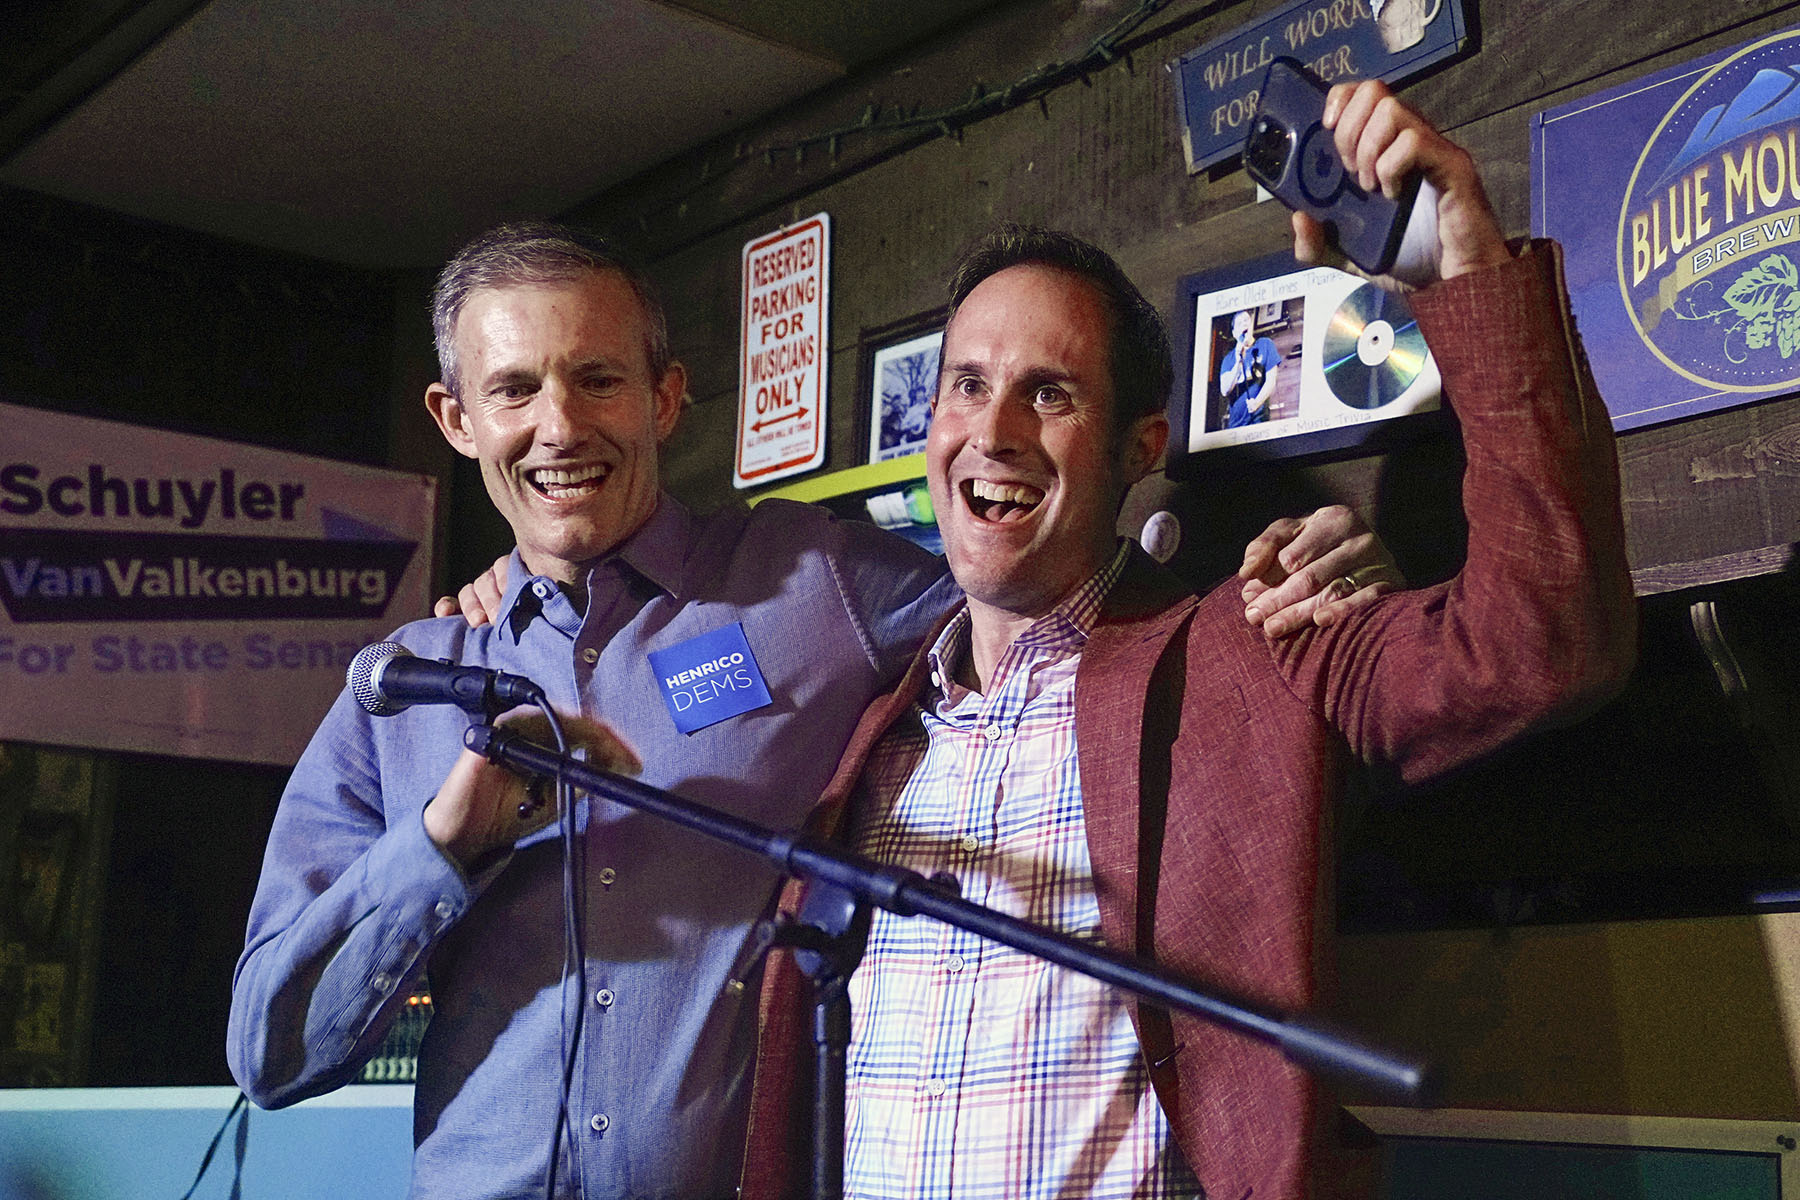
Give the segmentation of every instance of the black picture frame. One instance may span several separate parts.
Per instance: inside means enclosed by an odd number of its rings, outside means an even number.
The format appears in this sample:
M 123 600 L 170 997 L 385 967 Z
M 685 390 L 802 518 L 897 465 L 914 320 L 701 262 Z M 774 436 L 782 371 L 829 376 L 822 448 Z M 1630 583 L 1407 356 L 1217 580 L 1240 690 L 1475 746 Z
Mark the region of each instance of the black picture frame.
M 1284 252 L 1183 276 L 1178 282 L 1170 327 L 1175 377 L 1169 408 L 1171 430 L 1167 469 L 1171 478 L 1183 480 L 1249 471 L 1274 462 L 1295 463 L 1376 453 L 1419 438 L 1446 435 L 1454 429 L 1453 419 L 1438 397 L 1435 363 L 1429 363 L 1403 393 L 1392 413 L 1366 417 L 1342 403 L 1343 416 L 1296 419 L 1292 433 L 1278 430 L 1288 414 L 1268 417 L 1255 432 L 1228 431 L 1227 436 L 1252 439 L 1216 445 L 1227 415 L 1218 383 L 1214 341 L 1222 337 L 1228 350 L 1235 311 L 1256 310 L 1256 332 L 1279 329 L 1291 335 L 1279 344 L 1282 369 L 1295 368 L 1276 385 L 1295 404 L 1318 405 L 1318 389 L 1327 386 L 1321 367 L 1308 363 L 1299 348 L 1305 335 L 1305 310 L 1318 303 L 1317 297 L 1372 286 L 1346 273 L 1308 267 Z M 1243 288 L 1271 297 L 1258 305 L 1233 299 Z M 1206 337 L 1200 335 L 1202 320 L 1206 320 Z
M 859 461 L 867 464 L 923 450 L 923 428 L 914 436 L 905 436 L 890 445 L 885 445 L 881 425 L 885 410 L 878 375 L 888 356 L 897 349 L 936 333 L 940 340 L 948 312 L 947 306 L 939 306 L 884 325 L 864 328 L 858 338 L 858 403 Z M 931 378 L 922 380 L 926 403 L 935 387 L 935 374 L 933 370 Z M 911 396 L 910 402 L 915 405 L 919 398 Z

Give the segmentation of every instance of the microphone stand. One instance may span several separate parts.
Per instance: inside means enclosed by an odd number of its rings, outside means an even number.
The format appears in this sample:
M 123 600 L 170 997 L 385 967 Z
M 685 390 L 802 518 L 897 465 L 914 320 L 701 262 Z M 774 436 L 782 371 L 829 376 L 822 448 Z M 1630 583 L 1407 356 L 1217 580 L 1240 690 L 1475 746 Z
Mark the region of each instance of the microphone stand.
M 1288 1059 L 1307 1070 L 1367 1086 L 1408 1105 L 1432 1105 L 1439 1081 L 1430 1065 L 1401 1057 L 1296 1015 L 1230 995 L 1109 948 L 1100 947 L 961 899 L 953 877 L 932 878 L 849 853 L 811 834 L 778 832 L 622 776 L 605 772 L 487 724 L 472 724 L 463 736 L 466 747 L 517 773 L 547 776 L 572 787 L 653 815 L 760 856 L 784 872 L 814 881 L 798 922 L 760 922 L 734 974 L 740 978 L 771 945 L 795 946 L 800 966 L 814 979 L 816 1067 L 813 1179 L 817 1200 L 841 1197 L 844 1129 L 845 1060 L 851 1022 L 847 984 L 862 956 L 872 905 L 902 916 L 924 915 L 1057 964 L 1167 1008 L 1184 1011 L 1279 1048 Z

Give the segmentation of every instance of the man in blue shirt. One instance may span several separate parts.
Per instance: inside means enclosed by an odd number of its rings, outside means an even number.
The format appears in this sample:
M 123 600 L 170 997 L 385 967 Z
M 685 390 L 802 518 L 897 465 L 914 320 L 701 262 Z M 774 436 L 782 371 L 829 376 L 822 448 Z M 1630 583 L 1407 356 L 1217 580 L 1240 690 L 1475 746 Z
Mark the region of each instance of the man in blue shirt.
M 560 846 L 544 810 L 525 817 L 520 782 L 460 747 L 467 717 L 443 705 L 372 719 L 346 693 L 331 710 L 296 768 L 274 823 L 235 981 L 227 1055 L 236 1078 L 257 1104 L 279 1107 L 353 1080 L 428 967 L 435 1012 L 418 1059 L 413 1194 L 498 1198 L 540 1193 L 552 1152 L 561 1193 L 695 1199 L 730 1195 L 739 1159 L 755 1024 L 754 1001 L 730 977 L 751 925 L 769 904 L 778 879 L 761 861 L 612 803 L 576 802 L 585 868 L 586 994 L 575 995 L 565 979 Z M 659 488 L 657 449 L 674 427 L 687 383 L 646 285 L 596 240 L 558 226 L 503 226 L 464 248 L 440 276 L 433 309 L 442 376 L 426 403 L 451 446 L 474 460 L 518 542 L 488 626 L 472 629 L 456 618 L 416 622 L 394 635 L 414 653 L 531 677 L 582 731 L 596 760 L 643 767 L 644 782 L 768 825 L 794 828 L 817 800 L 858 716 L 956 597 L 939 560 L 872 527 L 779 501 L 696 518 Z M 1295 577 L 1272 565 L 1245 595 L 1270 613 L 1356 564 L 1330 548 L 1343 529 L 1329 520 L 1276 532 L 1258 551 L 1259 564 L 1280 548 Z M 696 688 L 689 672 L 724 647 L 742 658 L 745 686 Z M 552 1149 L 566 1041 L 579 1006 L 584 1019 L 574 1053 L 567 1136 Z
M 1244 309 L 1233 317 L 1233 349 L 1221 365 L 1219 382 L 1221 394 L 1226 403 L 1225 428 L 1235 428 L 1267 421 L 1269 417 L 1268 401 L 1272 398 L 1281 356 L 1271 339 L 1254 336 L 1254 313 Z
M 734 1185 L 754 1003 L 727 979 L 747 929 L 767 905 L 777 876 L 749 857 L 610 804 L 578 804 L 587 868 L 587 996 L 563 988 L 560 846 L 543 815 L 521 819 L 518 781 L 460 747 L 467 717 L 443 705 L 372 719 L 343 695 L 297 766 L 275 821 L 234 987 L 228 1058 L 243 1088 L 263 1106 L 286 1104 L 352 1080 L 429 964 L 435 1015 L 419 1057 L 414 1195 L 513 1196 L 541 1191 L 555 1121 L 565 1028 L 577 1003 L 586 1007 L 559 1176 L 590 1196 L 726 1196 Z M 485 484 L 517 536 L 512 579 L 494 625 L 473 631 L 456 619 L 413 623 L 395 636 L 417 655 L 506 670 L 538 681 L 558 708 L 614 730 L 646 765 L 646 782 L 760 822 L 792 827 L 816 799 L 857 715 L 951 599 L 939 561 L 906 543 L 808 506 L 775 504 L 698 519 L 658 488 L 657 448 L 675 424 L 687 382 L 644 285 L 596 243 L 561 229 L 503 228 L 469 246 L 443 272 L 435 312 L 443 374 L 426 401 L 451 445 L 480 462 Z M 698 704 L 694 689 L 666 697 L 651 655 L 674 654 L 708 634 L 739 638 L 769 701 L 741 711 L 742 693 L 706 694 L 722 718 L 684 734 L 671 712 Z

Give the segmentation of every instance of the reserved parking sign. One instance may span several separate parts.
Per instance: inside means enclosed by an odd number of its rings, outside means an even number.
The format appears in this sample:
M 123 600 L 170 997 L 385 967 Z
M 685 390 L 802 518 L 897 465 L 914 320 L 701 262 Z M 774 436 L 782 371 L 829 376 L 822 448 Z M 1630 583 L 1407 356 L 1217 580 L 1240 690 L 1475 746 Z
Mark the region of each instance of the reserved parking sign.
M 825 457 L 829 297 L 830 219 L 822 213 L 747 243 L 743 252 L 743 295 L 740 382 L 734 484 L 742 489 L 817 468 Z

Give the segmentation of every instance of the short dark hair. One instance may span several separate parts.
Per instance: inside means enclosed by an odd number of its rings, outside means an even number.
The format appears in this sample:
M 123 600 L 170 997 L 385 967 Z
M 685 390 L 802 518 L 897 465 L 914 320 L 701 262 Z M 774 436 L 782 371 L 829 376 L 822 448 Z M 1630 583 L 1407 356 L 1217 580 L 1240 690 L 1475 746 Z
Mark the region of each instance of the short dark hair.
M 1040 265 L 1064 271 L 1090 282 L 1102 293 L 1112 314 L 1110 365 L 1115 400 L 1114 433 L 1121 434 L 1135 420 L 1165 410 L 1173 381 L 1169 336 L 1161 316 L 1109 255 L 1090 243 L 1067 233 L 1009 222 L 990 231 L 961 255 L 950 276 L 950 320 L 973 290 L 986 278 L 1017 265 Z
M 645 322 L 645 352 L 652 380 L 660 380 L 672 362 L 665 311 L 648 280 L 600 235 L 569 225 L 540 221 L 503 223 L 483 233 L 464 245 L 440 272 L 433 292 L 432 319 L 442 381 L 454 396 L 461 393 L 453 338 L 457 319 L 470 294 L 481 289 L 570 282 L 589 272 L 614 272 L 629 285 L 641 305 Z

